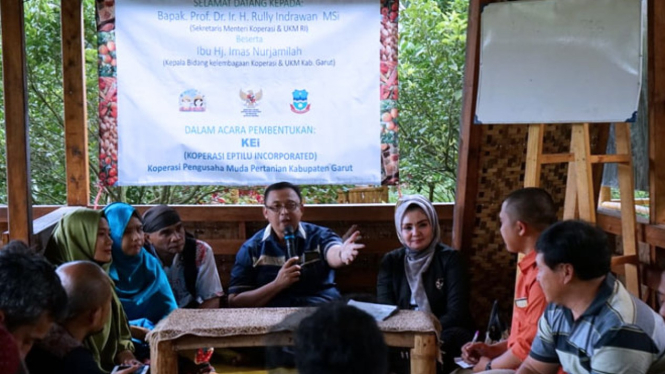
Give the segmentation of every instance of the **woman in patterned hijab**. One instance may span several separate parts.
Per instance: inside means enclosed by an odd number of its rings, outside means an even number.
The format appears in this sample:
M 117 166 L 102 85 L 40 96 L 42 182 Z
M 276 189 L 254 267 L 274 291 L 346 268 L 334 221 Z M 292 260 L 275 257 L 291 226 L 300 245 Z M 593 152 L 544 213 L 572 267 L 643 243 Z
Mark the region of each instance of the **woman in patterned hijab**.
M 444 345 L 444 372 L 453 368 L 452 357 L 459 356 L 461 346 L 472 338 L 470 313 L 468 308 L 469 298 L 468 282 L 465 267 L 458 252 L 440 242 L 440 227 L 437 213 L 432 203 L 422 195 L 406 195 L 398 200 L 395 211 L 395 228 L 402 247 L 385 255 L 382 261 L 377 283 L 379 303 L 396 305 L 402 309 L 414 309 L 431 313 L 440 321 L 442 329 L 441 335 Z

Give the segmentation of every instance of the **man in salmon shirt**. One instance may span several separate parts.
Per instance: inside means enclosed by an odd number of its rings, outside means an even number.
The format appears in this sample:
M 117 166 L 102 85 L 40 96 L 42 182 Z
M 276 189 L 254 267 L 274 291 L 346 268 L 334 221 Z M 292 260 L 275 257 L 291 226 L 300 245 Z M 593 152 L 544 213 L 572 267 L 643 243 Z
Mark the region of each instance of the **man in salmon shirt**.
M 551 196 L 545 190 L 538 188 L 523 188 L 510 193 L 503 202 L 499 216 L 501 223 L 500 231 L 508 252 L 522 254 L 524 258 L 518 263 L 519 273 L 516 281 L 511 330 L 508 340 L 489 345 L 481 342 L 471 342 L 462 347 L 462 357 L 465 362 L 474 365 L 473 372 L 501 369 L 517 369 L 528 356 L 537 331 L 538 321 L 547 304 L 544 294 L 536 279 L 537 273 L 535 243 L 542 232 L 557 220 L 557 210 Z

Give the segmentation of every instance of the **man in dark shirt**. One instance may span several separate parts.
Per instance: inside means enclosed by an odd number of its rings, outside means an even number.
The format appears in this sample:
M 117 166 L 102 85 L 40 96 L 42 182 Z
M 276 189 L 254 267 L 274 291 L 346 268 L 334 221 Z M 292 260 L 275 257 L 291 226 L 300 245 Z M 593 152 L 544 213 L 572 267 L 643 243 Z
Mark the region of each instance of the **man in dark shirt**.
M 336 373 L 355 374 L 384 374 L 388 372 L 388 349 L 382 333 L 373 317 L 361 310 L 343 303 L 330 303 L 319 307 L 313 314 L 303 319 L 296 330 L 295 339 L 295 360 L 299 374 L 332 374 Z
M 57 273 L 67 294 L 68 300 L 68 312 L 63 322 L 54 324 L 44 339 L 35 345 L 26 358 L 26 363 L 30 371 L 36 373 L 102 374 L 90 351 L 83 346 L 82 342 L 88 335 L 99 332 L 105 325 L 110 315 L 112 295 L 112 285 L 109 277 L 99 266 L 91 262 L 83 261 L 65 263 L 57 269 Z M 118 374 L 126 374 L 136 372 L 141 366 L 136 364 L 126 369 L 117 371 Z
M 65 292 L 59 282 L 53 266 L 42 256 L 31 251 L 22 241 L 12 241 L 0 250 L 0 322 L 12 335 L 18 346 L 21 358 L 25 358 L 34 343 L 46 335 L 54 321 L 58 320 L 64 313 L 67 301 Z
M 269 224 L 265 230 L 259 231 L 240 248 L 232 271 L 228 302 L 230 307 L 260 307 L 264 306 L 277 307 L 312 305 L 341 298 L 334 282 L 334 269 L 351 264 L 364 245 L 355 243 L 360 234 L 357 230 L 344 241 L 336 234 L 329 229 L 301 221 L 304 210 L 300 188 L 286 181 L 270 185 L 265 191 L 263 213 Z M 292 228 L 294 235 L 295 257 L 289 258 L 285 236 L 286 228 Z

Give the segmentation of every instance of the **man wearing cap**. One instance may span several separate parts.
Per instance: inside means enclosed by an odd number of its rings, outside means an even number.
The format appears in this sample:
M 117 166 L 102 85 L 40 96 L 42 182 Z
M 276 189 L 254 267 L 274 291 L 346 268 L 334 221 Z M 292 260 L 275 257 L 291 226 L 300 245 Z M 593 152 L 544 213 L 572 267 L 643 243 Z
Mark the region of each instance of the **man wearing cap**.
M 301 221 L 304 209 L 300 189 L 289 182 L 280 182 L 268 186 L 264 193 L 265 206 L 262 213 L 270 224 L 244 243 L 238 252 L 231 276 L 229 291 L 229 307 L 280 307 L 312 305 L 342 298 L 334 283 L 334 269 L 350 264 L 364 245 L 355 243 L 360 237 L 360 231 L 355 231 L 344 241 L 330 229 Z
M 186 233 L 179 215 L 174 208 L 164 205 L 158 205 L 146 211 L 143 216 L 144 229 L 148 250 L 161 261 L 179 307 L 184 308 L 220 308 L 220 299 L 224 294 L 211 247 L 206 243 L 197 239 Z

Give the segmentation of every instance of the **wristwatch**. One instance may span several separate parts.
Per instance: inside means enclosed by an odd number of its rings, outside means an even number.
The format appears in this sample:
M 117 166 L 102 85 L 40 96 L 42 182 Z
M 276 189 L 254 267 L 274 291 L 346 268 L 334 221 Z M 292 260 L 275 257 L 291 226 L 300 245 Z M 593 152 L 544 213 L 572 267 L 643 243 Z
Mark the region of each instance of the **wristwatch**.
M 492 369 L 492 360 L 489 360 L 485 367 L 485 371 L 493 370 Z

